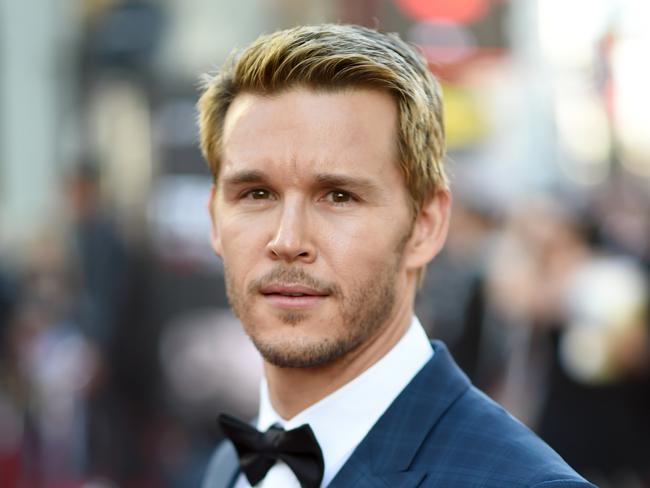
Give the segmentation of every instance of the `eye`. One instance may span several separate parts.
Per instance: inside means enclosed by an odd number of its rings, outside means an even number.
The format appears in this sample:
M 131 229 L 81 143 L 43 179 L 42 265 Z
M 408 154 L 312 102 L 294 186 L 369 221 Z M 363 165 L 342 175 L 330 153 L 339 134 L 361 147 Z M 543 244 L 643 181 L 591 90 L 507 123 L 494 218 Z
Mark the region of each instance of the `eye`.
M 264 189 L 253 189 L 244 193 L 243 198 L 246 198 L 256 200 L 264 200 L 269 199 L 271 195 L 269 191 Z
M 345 191 L 339 190 L 333 190 L 327 194 L 327 199 L 336 204 L 348 203 L 354 200 L 353 196 L 349 193 Z

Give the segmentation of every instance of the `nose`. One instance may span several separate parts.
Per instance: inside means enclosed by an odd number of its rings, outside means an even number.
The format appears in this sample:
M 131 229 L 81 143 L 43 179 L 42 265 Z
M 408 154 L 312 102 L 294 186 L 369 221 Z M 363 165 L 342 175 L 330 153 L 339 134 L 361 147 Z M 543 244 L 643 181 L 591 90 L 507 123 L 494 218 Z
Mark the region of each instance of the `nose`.
M 289 263 L 298 261 L 307 264 L 313 262 L 316 257 L 316 250 L 310 230 L 306 208 L 298 201 L 293 201 L 286 199 L 281 209 L 281 214 L 272 238 L 267 245 L 267 250 L 271 259 L 284 261 Z

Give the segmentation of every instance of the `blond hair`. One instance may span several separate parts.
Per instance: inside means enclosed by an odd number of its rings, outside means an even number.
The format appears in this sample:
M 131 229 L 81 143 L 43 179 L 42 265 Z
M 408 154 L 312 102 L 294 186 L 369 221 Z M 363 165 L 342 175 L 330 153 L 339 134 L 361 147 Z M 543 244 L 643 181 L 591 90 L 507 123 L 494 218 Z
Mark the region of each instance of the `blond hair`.
M 216 182 L 221 164 L 221 142 L 224 120 L 229 107 L 238 94 L 244 92 L 272 95 L 297 86 L 326 91 L 350 88 L 375 88 L 390 93 L 397 102 L 399 116 L 397 140 L 399 155 L 399 165 L 411 198 L 413 210 L 417 211 L 427 197 L 448 184 L 443 165 L 445 146 L 440 87 L 422 56 L 395 34 L 386 34 L 360 26 L 325 24 L 321 25 L 297 27 L 262 36 L 240 52 L 233 53 L 215 76 L 205 75 L 204 90 L 198 102 L 200 141 L 202 151 Z

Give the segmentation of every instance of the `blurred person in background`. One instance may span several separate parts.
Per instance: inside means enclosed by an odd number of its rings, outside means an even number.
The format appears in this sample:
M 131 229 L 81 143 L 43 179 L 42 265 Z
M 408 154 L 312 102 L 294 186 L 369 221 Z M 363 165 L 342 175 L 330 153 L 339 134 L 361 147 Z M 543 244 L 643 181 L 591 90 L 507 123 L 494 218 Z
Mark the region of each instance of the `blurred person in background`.
M 17 285 L 14 278 L 9 270 L 5 269 L 2 262 L 0 260 L 0 350 L 4 349 L 6 330 L 13 314 L 17 300 L 18 292 Z
M 451 200 L 443 167 L 444 150 L 440 90 L 422 58 L 398 37 L 357 26 L 320 25 L 286 30 L 262 37 L 237 54 L 208 82 L 199 102 L 201 146 L 215 178 L 208 208 L 213 219 L 212 246 L 223 261 L 230 304 L 263 358 L 265 373 L 256 428 L 225 414 L 219 419 L 228 440 L 219 447 L 206 474 L 204 487 L 433 486 L 519 486 L 592 487 L 543 442 L 475 388 L 455 364 L 442 342 L 429 342 L 412 308 L 423 267 L 439 252 L 446 238 Z
M 424 282 L 416 301 L 416 312 L 429 336 L 437 338 L 445 342 L 457 363 L 475 384 L 482 389 L 490 387 L 497 373 L 489 366 L 494 362 L 487 359 L 485 321 L 486 306 L 485 273 L 491 243 L 498 228 L 498 221 L 495 214 L 487 209 L 487 205 L 467 196 L 466 192 L 460 191 L 456 188 L 448 238 L 444 248 L 427 271 Z
M 20 385 L 16 378 L 15 363 L 11 358 L 10 338 L 11 326 L 20 294 L 15 276 L 0 263 L 0 485 L 15 486 L 18 482 L 21 470 L 20 455 L 22 446 L 21 441 L 21 424 L 20 413 L 24 404 L 22 396 L 19 392 Z
M 96 371 L 87 393 L 84 420 L 86 429 L 87 455 L 85 471 L 89 473 L 108 475 L 119 471 L 121 460 L 118 447 L 123 442 L 117 436 L 124 435 L 120 421 L 114 383 L 115 367 L 121 360 L 121 353 L 116 347 L 125 323 L 130 289 L 129 276 L 129 252 L 126 241 L 102 198 L 99 167 L 96 163 L 84 162 L 75 167 L 68 179 L 66 191 L 71 219 L 69 233 L 67 237 L 67 260 L 76 282 L 73 315 L 80 331 L 93 348 Z
M 85 163 L 78 166 L 71 175 L 67 186 L 71 219 L 69 242 L 69 260 L 78 280 L 79 303 L 79 321 L 88 336 L 104 348 L 108 348 L 115 335 L 118 324 L 126 302 L 127 280 L 127 260 L 126 245 L 110 213 L 104 207 L 101 199 L 99 170 L 96 165 Z
M 501 386 L 492 393 L 538 429 L 538 433 L 570 463 L 602 486 L 633 488 L 650 484 L 650 417 L 650 332 L 648 310 L 648 280 L 642 262 L 628 255 L 614 254 L 604 248 L 597 227 L 580 215 L 566 199 L 540 197 L 519 206 L 508 221 L 491 258 L 487 282 L 490 306 L 502 327 L 502 347 L 507 348 Z
M 73 317 L 73 280 L 65 259 L 64 244 L 51 236 L 30 248 L 28 263 L 22 274 L 21 292 L 13 318 L 9 324 L 6 343 L 5 370 L 9 378 L 9 394 L 13 404 L 18 406 L 21 414 L 16 420 L 21 456 L 17 478 L 28 486 L 38 486 L 44 482 L 63 483 L 78 479 L 84 470 L 86 445 L 83 415 L 87 388 L 96 371 L 92 344 L 81 332 Z
M 118 437 L 123 430 L 116 408 L 112 378 L 112 363 L 120 359 L 114 348 L 115 337 L 120 327 L 127 293 L 125 249 L 121 236 L 105 213 L 99 191 L 99 176 L 95 168 L 83 165 L 72 174 L 63 186 L 68 211 L 58 214 L 55 210 L 26 249 L 25 261 L 19 269 L 20 287 L 3 283 L 2 352 L 0 400 L 0 425 L 2 429 L 3 445 L 11 462 L 12 481 L 6 481 L 6 486 L 52 486 L 120 475 L 120 445 L 127 443 Z M 11 312 L 4 297 L 11 297 Z

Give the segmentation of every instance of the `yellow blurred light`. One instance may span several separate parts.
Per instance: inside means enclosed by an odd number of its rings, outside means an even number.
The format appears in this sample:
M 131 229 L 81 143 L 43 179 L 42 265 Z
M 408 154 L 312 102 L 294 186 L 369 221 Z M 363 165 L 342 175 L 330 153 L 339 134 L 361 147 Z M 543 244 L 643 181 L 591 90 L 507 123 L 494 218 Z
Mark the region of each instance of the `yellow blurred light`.
M 451 149 L 458 148 L 476 143 L 480 141 L 486 132 L 486 124 L 480 108 L 475 98 L 475 94 L 470 90 L 457 86 L 443 85 L 444 99 L 445 121 L 445 128 L 447 140 L 447 146 Z

